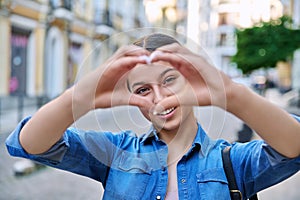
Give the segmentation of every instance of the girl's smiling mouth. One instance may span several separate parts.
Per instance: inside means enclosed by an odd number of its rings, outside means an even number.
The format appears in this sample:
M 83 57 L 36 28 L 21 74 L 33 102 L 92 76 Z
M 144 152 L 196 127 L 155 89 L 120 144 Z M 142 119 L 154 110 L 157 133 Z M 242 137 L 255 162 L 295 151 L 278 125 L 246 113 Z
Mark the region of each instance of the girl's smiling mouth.
M 153 114 L 154 115 L 164 117 L 169 117 L 172 113 L 173 115 L 173 111 L 175 111 L 176 107 L 172 107 L 172 108 L 167 109 L 161 112 L 154 111 Z

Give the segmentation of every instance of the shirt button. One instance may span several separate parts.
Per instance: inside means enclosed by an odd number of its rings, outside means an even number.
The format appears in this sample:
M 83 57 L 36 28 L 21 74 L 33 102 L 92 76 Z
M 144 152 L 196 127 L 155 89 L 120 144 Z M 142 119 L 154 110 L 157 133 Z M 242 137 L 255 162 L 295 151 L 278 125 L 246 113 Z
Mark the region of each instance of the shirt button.
M 182 184 L 186 183 L 186 179 L 181 179 L 181 183 L 184 183 Z
M 156 200 L 160 200 L 161 198 L 160 194 L 159 196 L 158 194 L 156 197 Z

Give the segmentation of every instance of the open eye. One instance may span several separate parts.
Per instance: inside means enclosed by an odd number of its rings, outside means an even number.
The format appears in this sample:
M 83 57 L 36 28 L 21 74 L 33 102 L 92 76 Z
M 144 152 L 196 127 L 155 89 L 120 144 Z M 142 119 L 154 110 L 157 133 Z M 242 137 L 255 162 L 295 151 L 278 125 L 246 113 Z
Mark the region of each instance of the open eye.
M 136 94 L 143 96 L 147 95 L 150 91 L 150 88 L 146 87 L 142 87 L 137 89 L 133 92 Z
M 174 76 L 170 76 L 166 77 L 163 81 L 163 85 L 167 85 L 173 83 L 176 79 L 176 77 Z

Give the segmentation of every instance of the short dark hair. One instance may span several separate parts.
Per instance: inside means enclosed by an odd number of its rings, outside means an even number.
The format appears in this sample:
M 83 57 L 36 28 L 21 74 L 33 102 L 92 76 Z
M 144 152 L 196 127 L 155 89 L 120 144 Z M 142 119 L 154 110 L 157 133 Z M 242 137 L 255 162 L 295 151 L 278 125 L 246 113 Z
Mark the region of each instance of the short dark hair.
M 133 43 L 134 45 L 142 47 L 151 52 L 155 51 L 157 48 L 174 43 L 176 43 L 181 44 L 173 37 L 165 34 L 159 33 L 152 33 L 154 34 L 147 35 L 141 38 L 140 38 L 134 42 Z

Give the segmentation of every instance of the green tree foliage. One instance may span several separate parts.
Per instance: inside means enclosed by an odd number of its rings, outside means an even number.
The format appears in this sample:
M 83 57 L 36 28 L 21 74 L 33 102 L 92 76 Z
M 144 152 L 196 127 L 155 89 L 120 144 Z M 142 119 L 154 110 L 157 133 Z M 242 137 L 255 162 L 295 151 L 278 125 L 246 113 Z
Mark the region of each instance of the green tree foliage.
M 236 63 L 239 69 L 241 69 L 245 74 L 250 72 L 256 69 L 262 68 L 275 67 L 278 61 L 285 61 L 291 57 L 296 49 L 300 47 L 300 29 L 290 29 L 292 22 L 290 18 L 285 15 L 277 20 L 273 20 L 269 22 L 265 22 L 258 24 L 251 28 L 244 29 L 240 29 L 236 31 L 237 37 L 237 51 L 236 55 L 232 57 L 232 61 Z

